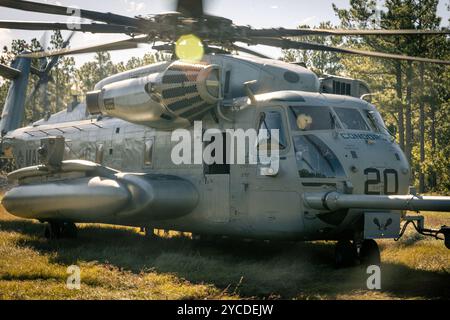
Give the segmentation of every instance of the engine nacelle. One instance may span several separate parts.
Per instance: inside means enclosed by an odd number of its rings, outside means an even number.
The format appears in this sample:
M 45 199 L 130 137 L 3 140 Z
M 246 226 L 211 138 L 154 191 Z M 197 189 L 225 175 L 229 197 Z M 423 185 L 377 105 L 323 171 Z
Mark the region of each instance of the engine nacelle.
M 194 64 L 179 62 L 174 62 L 164 72 L 152 74 L 148 76 L 132 79 L 128 79 L 105 85 L 101 90 L 89 92 L 86 98 L 87 108 L 91 114 L 101 114 L 122 119 L 134 123 L 162 129 L 171 129 L 190 126 L 193 121 L 201 118 L 209 111 L 216 106 L 221 97 L 220 72 L 219 66 L 203 64 Z

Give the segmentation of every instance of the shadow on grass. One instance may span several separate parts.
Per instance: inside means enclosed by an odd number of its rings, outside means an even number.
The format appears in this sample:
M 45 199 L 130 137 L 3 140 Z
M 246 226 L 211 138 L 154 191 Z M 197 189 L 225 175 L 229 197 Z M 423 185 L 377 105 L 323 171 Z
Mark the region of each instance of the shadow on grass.
M 130 229 L 119 229 L 111 227 L 85 226 L 79 230 L 79 239 L 50 241 L 41 238 L 44 226 L 33 222 L 20 220 L 0 221 L 0 230 L 13 231 L 28 235 L 18 240 L 18 245 L 31 248 L 42 253 L 52 253 L 52 262 L 67 265 L 96 261 L 102 264 L 108 264 L 137 274 L 148 271 L 173 274 L 194 283 L 203 283 L 213 285 L 227 293 L 235 293 L 244 298 L 281 298 L 285 299 L 300 298 L 333 298 L 367 290 L 366 285 L 367 278 L 366 269 L 359 267 L 340 270 L 333 269 L 333 259 L 334 245 L 324 242 L 299 244 L 224 241 L 208 244 L 199 243 L 183 237 L 148 239 Z M 382 293 L 399 298 L 449 298 L 448 284 L 450 280 L 450 275 L 441 273 L 417 270 L 401 264 L 383 264 L 382 269 Z

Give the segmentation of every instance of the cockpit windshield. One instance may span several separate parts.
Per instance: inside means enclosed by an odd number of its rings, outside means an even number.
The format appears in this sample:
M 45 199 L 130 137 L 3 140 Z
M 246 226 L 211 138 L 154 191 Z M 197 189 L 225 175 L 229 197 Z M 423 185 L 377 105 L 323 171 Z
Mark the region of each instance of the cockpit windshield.
M 377 111 L 363 108 L 339 107 L 317 106 L 290 106 L 288 110 L 291 129 L 295 132 L 300 132 L 319 131 L 341 129 L 347 130 L 370 131 L 383 134 L 389 134 L 381 117 Z
M 347 108 L 334 108 L 334 109 L 340 120 L 345 130 L 346 129 L 353 130 L 370 131 L 370 129 L 366 122 L 364 120 L 361 114 L 357 109 Z
M 393 134 L 387 129 L 385 124 L 381 116 L 377 111 L 369 110 L 365 110 L 364 112 L 371 127 L 375 132 L 381 133 L 389 135 Z
M 297 135 L 293 137 L 296 159 L 300 177 L 305 178 L 333 178 L 345 176 L 344 170 L 338 159 L 332 150 L 319 138 L 313 135 L 306 134 L 304 135 Z
M 289 111 L 291 114 L 290 116 L 291 128 L 296 131 L 303 131 L 326 130 L 336 129 L 336 120 L 330 108 L 325 106 L 318 106 L 314 107 L 304 106 L 291 106 Z

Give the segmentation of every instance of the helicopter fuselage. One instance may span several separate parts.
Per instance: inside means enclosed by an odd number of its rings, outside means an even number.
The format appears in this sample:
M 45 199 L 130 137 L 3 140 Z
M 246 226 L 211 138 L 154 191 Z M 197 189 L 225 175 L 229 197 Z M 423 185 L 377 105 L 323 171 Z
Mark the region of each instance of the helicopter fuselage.
M 177 142 L 172 139 L 173 132 L 157 130 L 118 119 L 106 117 L 53 124 L 43 124 L 19 129 L 10 133 L 8 139 L 13 147 L 17 166 L 21 168 L 40 164 L 38 151 L 42 139 L 51 136 L 64 136 L 66 145 L 64 159 L 81 159 L 90 161 L 125 172 L 130 172 L 176 176 L 189 181 L 198 192 L 198 203 L 190 213 L 168 219 L 155 219 L 144 212 L 131 216 L 111 215 L 90 215 L 80 214 L 63 218 L 75 222 L 96 222 L 174 230 L 198 234 L 231 236 L 246 238 L 304 240 L 353 238 L 361 219 L 370 209 L 354 209 L 331 211 L 314 209 L 305 205 L 304 194 L 336 191 L 346 194 L 391 195 L 408 193 L 410 170 L 403 152 L 384 128 L 384 124 L 374 106 L 362 100 L 349 97 L 297 91 L 281 91 L 256 96 L 257 105 L 248 101 L 241 105 L 238 111 L 228 112 L 233 121 L 229 122 L 220 117 L 216 118 L 209 114 L 202 119 L 203 130 L 215 128 L 223 131 L 237 129 L 260 131 L 262 114 L 272 129 L 280 130 L 279 169 L 276 175 L 261 175 L 260 164 L 173 164 L 171 153 Z M 53 215 L 47 216 L 40 211 L 34 214 L 27 213 L 26 217 L 45 221 L 57 218 Z M 95 202 L 95 194 L 86 194 L 80 201 Z M 385 210 L 382 214 L 392 214 L 400 220 L 400 212 Z M 40 189 L 42 197 L 55 189 Z M 306 126 L 300 121 L 306 117 Z

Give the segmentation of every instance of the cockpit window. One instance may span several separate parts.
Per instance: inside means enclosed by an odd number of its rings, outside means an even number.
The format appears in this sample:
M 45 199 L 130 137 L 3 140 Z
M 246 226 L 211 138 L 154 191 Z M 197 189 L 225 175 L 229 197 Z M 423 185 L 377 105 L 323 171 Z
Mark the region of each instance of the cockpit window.
M 370 129 L 366 123 L 358 110 L 350 108 L 334 108 L 334 109 L 338 116 L 344 128 L 344 129 L 355 130 L 370 131 Z
M 314 135 L 305 134 L 307 135 L 297 135 L 293 137 L 295 150 L 296 159 L 300 177 L 303 178 L 332 178 L 341 177 L 345 175 L 343 167 L 334 153 L 324 142 Z
M 386 126 L 379 112 L 370 110 L 366 110 L 364 111 L 367 116 L 368 121 L 374 131 L 377 132 L 388 135 L 393 135 L 386 127 Z
M 314 107 L 308 106 L 290 106 L 290 116 L 291 128 L 296 131 L 303 131 L 326 130 L 335 129 L 337 124 L 336 125 L 336 120 L 330 108 L 325 106 L 318 106 Z
M 369 110 L 365 110 L 363 111 L 366 116 L 366 118 L 372 130 L 376 132 L 382 132 L 382 130 L 379 123 L 378 122 L 374 111 Z

